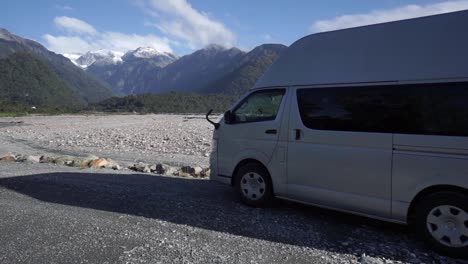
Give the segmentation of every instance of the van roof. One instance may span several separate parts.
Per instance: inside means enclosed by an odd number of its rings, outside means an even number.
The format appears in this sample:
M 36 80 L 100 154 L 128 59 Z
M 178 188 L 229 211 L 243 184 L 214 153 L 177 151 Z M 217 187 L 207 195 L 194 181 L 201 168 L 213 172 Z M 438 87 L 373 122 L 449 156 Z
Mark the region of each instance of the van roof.
M 468 10 L 457 12 L 399 21 L 347 29 L 309 35 L 295 42 L 274 62 L 257 82 L 253 88 L 304 85 L 342 84 L 376 82 L 411 81 L 434 79 L 468 78 Z

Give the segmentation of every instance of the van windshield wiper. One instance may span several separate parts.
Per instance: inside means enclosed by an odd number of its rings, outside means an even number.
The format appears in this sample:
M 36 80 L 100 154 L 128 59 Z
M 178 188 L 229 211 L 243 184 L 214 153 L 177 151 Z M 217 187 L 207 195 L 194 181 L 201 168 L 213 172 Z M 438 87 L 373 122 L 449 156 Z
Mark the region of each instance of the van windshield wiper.
M 220 124 L 218 123 L 216 123 L 209 119 L 209 115 L 213 112 L 213 109 L 210 109 L 206 115 L 206 120 L 214 126 L 216 130 L 219 128 Z

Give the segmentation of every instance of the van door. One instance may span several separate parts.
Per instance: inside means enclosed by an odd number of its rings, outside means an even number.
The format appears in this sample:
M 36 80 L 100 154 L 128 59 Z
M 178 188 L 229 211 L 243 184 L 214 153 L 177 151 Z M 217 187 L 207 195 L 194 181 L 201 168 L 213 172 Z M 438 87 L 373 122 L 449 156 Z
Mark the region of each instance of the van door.
M 218 148 L 218 168 L 220 177 L 231 177 L 234 169 L 237 164 L 244 159 L 257 159 L 266 165 L 271 158 L 278 140 L 281 123 L 281 117 L 284 107 L 284 96 L 287 89 L 262 89 L 251 93 L 242 100 L 231 110 L 232 120 L 230 124 L 224 122 L 220 127 L 218 131 L 219 135 Z
M 352 87 L 341 87 L 337 88 L 298 88 L 294 93 L 291 107 L 287 158 L 288 198 L 327 207 L 381 217 L 390 217 L 391 207 L 391 179 L 392 133 L 372 133 L 372 120 L 377 119 L 381 113 L 379 106 L 382 102 L 379 94 L 374 90 L 366 88 L 362 90 Z

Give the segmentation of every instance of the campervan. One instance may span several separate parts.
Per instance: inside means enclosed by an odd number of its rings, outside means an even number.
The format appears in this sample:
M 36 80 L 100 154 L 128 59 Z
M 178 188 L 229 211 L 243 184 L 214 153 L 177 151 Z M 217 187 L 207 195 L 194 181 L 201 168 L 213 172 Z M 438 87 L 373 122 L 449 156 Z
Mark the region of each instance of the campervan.
M 309 35 L 293 43 L 269 68 L 250 91 L 231 108 L 215 126 L 211 158 L 212 180 L 232 185 L 246 204 L 257 207 L 267 206 L 274 197 L 403 224 L 411 224 L 430 246 L 445 254 L 466 257 L 468 253 L 468 29 L 468 10 L 451 13 Z

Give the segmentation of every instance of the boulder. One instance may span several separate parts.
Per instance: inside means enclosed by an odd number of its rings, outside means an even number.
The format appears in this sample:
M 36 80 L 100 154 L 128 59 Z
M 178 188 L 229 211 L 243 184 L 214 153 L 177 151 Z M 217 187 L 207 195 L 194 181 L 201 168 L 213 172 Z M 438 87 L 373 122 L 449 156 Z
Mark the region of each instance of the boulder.
M 200 174 L 200 177 L 204 178 L 205 177 L 210 177 L 211 170 L 209 169 L 211 168 L 204 168 Z
M 51 158 L 51 163 L 53 163 L 59 165 L 68 165 L 68 166 L 73 163 L 74 157 L 66 156 L 61 156 L 57 157 Z
M 41 155 L 39 162 L 42 163 L 51 163 L 52 161 L 53 160 L 49 157 L 47 157 L 43 155 L 42 157 Z
M 201 173 L 203 170 L 204 169 L 199 166 L 195 166 L 197 167 L 194 167 L 194 171 L 192 175 L 193 176 L 197 176 L 197 177 L 201 176 Z
M 78 158 L 75 158 L 69 162 L 66 163 L 67 166 L 74 167 L 84 168 L 88 166 L 88 164 L 83 164 L 83 160 Z
M 25 162 L 34 163 L 39 163 L 41 158 L 41 156 L 35 156 L 28 155 L 24 156 L 25 160 L 24 160 Z
M 177 174 L 179 170 L 176 168 L 171 166 L 167 166 L 166 170 L 164 174 L 167 175 L 175 175 Z
M 89 167 L 89 163 L 97 159 L 99 159 L 99 157 L 92 155 L 90 155 L 85 158 L 81 160 L 81 167 Z
M 16 161 L 16 160 L 15 156 L 11 154 L 6 154 L 8 155 L 5 155 L 1 157 L 0 156 L 0 161 Z
M 194 174 L 195 173 L 195 169 L 190 166 L 185 166 L 181 168 L 181 173 L 186 173 L 190 175 Z
M 96 159 L 90 162 L 89 165 L 90 168 L 102 168 L 106 167 L 107 164 L 108 166 L 108 161 L 106 159 L 102 158 L 97 158 L 99 159 Z
M 134 164 L 130 166 L 129 165 L 129 169 L 139 172 L 150 173 L 151 171 L 148 165 L 144 163 L 140 162 L 135 164 Z
M 117 162 L 111 159 L 107 159 L 107 163 L 108 162 L 106 166 L 104 167 L 109 168 L 110 168 L 114 170 L 121 170 L 122 168 Z

